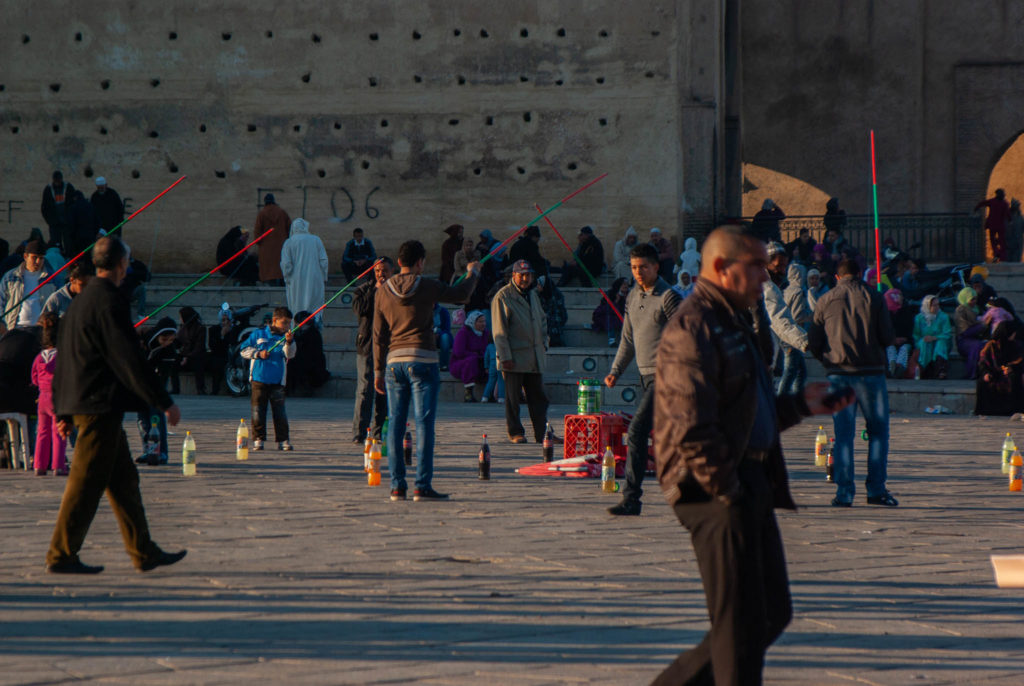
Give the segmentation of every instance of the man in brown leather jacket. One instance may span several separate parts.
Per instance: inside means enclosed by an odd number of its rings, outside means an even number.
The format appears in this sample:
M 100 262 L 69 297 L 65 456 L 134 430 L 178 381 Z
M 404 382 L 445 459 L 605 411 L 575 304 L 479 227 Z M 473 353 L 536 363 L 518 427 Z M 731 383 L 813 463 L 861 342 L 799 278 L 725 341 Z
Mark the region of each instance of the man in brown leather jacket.
M 826 383 L 809 384 L 803 395 L 775 397 L 766 362 L 753 332 L 751 310 L 759 305 L 768 260 L 765 244 L 734 225 L 713 230 L 703 245 L 700 277 L 694 290 L 663 330 L 658 352 L 655 386 L 655 430 L 657 475 L 664 494 L 681 522 L 690 532 L 707 599 L 712 629 L 696 647 L 682 653 L 653 683 L 658 684 L 760 684 L 765 651 L 788 624 L 792 611 L 782 542 L 772 508 L 794 509 L 779 440 L 780 432 L 808 415 L 835 412 L 851 402 L 848 396 L 829 397 Z

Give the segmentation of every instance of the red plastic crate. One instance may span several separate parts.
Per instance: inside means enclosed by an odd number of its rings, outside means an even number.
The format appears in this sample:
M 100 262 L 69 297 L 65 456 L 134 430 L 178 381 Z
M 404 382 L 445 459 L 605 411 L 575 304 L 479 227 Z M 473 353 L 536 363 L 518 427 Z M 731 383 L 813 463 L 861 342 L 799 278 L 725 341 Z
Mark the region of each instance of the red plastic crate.
M 625 439 L 628 428 L 628 420 L 620 414 L 610 413 L 600 413 L 596 414 L 573 414 L 564 416 L 564 459 L 585 455 L 603 456 L 606 446 L 610 446 L 617 459 L 625 459 L 627 451 Z

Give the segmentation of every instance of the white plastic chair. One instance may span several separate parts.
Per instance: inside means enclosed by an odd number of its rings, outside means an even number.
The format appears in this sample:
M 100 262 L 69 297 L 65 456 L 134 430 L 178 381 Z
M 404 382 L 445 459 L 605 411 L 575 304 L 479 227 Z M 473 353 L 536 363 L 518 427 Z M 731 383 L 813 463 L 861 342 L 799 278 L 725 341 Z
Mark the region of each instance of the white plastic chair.
M 30 469 L 30 458 L 28 454 L 29 439 L 28 436 L 28 423 L 26 415 L 19 413 L 0 413 L 0 421 L 6 421 L 8 428 L 8 434 L 10 438 L 12 466 L 16 465 L 17 456 L 21 456 L 22 468 L 26 470 Z M 15 431 L 15 423 L 21 430 Z

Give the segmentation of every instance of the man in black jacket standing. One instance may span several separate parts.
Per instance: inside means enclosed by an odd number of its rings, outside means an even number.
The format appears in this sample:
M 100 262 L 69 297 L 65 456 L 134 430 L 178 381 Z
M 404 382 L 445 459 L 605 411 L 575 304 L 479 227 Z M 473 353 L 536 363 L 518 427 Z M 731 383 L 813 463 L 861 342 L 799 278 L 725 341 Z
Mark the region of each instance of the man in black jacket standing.
M 72 420 L 79 432 L 72 464 L 46 560 L 46 570 L 51 573 L 96 574 L 104 567 L 86 565 L 77 557 L 102 495 L 106 491 L 133 564 L 140 572 L 175 563 L 185 556 L 186 550 L 167 554 L 151 539 L 139 488 L 139 479 L 122 426 L 125 411 L 150 406 L 161 408 L 172 426 L 180 421 L 180 412 L 145 361 L 138 337 L 131 323 L 128 304 L 117 290 L 128 269 L 127 247 L 116 237 L 100 238 L 91 255 L 97 274 L 74 300 L 65 316 L 57 344 L 60 351 L 53 383 L 53 396 L 59 431 L 66 437 L 70 432 Z
M 383 423 L 387 415 L 387 404 L 386 395 L 375 393 L 374 388 L 373 340 L 372 335 L 376 291 L 392 276 L 394 268 L 392 260 L 388 257 L 382 257 L 380 262 L 374 268 L 374 278 L 363 281 L 353 292 L 352 308 L 358 319 L 358 329 L 356 338 L 357 360 L 357 384 L 353 422 L 352 443 L 361 443 L 365 440 L 367 429 L 371 428 L 373 437 L 381 440 Z

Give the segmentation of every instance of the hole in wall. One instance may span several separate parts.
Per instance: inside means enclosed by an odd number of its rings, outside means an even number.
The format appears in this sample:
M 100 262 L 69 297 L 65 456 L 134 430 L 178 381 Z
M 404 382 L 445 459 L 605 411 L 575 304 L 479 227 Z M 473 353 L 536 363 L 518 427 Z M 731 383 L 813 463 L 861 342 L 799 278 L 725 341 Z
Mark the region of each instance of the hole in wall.
M 473 174 L 478 176 L 481 175 L 482 171 L 483 170 L 479 167 L 477 167 L 473 169 Z
M 555 85 L 558 86 L 562 86 L 564 82 L 563 81 L 562 79 L 559 79 L 555 81 Z
M 560 28 L 556 31 L 556 35 L 559 37 L 565 37 L 566 35 L 566 31 L 564 28 Z
M 532 120 L 532 116 L 531 112 L 528 111 L 523 114 L 523 118 L 524 122 L 529 122 Z
M 83 175 L 88 178 L 92 177 L 94 173 L 93 169 L 89 166 L 88 165 L 84 168 L 83 173 Z
M 378 84 L 378 79 L 375 77 L 370 77 L 368 78 L 369 86 L 372 87 L 376 87 Z
M 494 120 L 493 116 L 488 116 L 487 118 L 486 116 L 485 124 L 488 126 L 492 126 L 494 122 Z
M 320 169 L 316 171 L 319 178 L 323 178 L 327 175 L 324 169 Z
M 5 90 L 6 86 L 4 85 L 6 84 L 0 84 L 0 92 L 6 91 Z
M 201 124 L 199 127 L 199 131 L 203 133 L 204 133 L 207 131 L 207 127 L 205 124 Z
M 22 43 L 23 44 L 27 44 L 29 43 L 31 39 L 29 35 L 27 34 L 23 34 L 21 39 Z
M 369 169 L 370 165 L 369 161 L 364 160 L 361 164 L 362 169 L 366 170 Z
M 312 73 L 308 72 L 301 76 L 301 81 L 304 83 L 309 83 L 311 78 L 311 74 Z
M 301 125 L 297 124 L 293 126 L 293 131 L 296 132 L 300 132 L 301 130 Z
M 648 78 L 654 78 L 655 74 L 653 71 L 648 71 L 645 73 L 645 77 Z
M 489 34 L 487 30 L 482 28 L 479 34 L 481 38 L 488 38 Z
M 134 179 L 139 179 L 141 175 L 139 171 L 137 170 L 132 170 L 131 173 L 131 177 Z
M 49 88 L 52 92 L 56 93 L 60 91 L 61 87 L 61 83 L 51 83 L 50 85 L 49 83 Z
M 12 134 L 16 134 L 19 133 L 19 129 L 20 130 L 18 126 L 12 126 L 10 130 L 11 130 Z
M 522 82 L 524 83 L 529 81 L 529 78 L 525 75 L 521 75 L 520 78 L 520 82 Z
M 449 119 L 448 122 L 449 126 L 457 126 L 459 123 L 459 119 L 455 118 L 451 119 Z
M 529 37 L 529 33 L 526 28 L 522 28 L 520 31 L 520 37 L 525 38 Z
M 369 39 L 372 41 L 378 41 L 379 37 L 378 33 L 374 32 L 369 34 Z
M 453 35 L 456 37 L 462 36 L 461 35 L 461 29 L 457 28 L 456 27 L 453 31 Z
M 154 78 L 152 79 L 151 79 L 149 83 L 150 83 L 151 87 L 155 88 L 159 86 L 161 82 L 158 78 Z
M 575 171 L 577 168 L 577 164 L 574 162 L 572 162 L 567 165 L 567 169 L 571 171 Z
M 414 75 L 413 78 L 414 82 L 417 83 L 421 83 L 422 81 L 422 77 L 418 75 Z
M 607 123 L 608 123 L 606 118 L 599 118 L 599 125 L 603 127 L 607 125 Z
M 218 171 L 215 171 L 215 176 L 218 178 L 226 178 L 226 173 L 223 171 L 216 170 Z
M 607 30 L 603 29 L 599 31 L 599 37 L 603 38 L 607 38 L 609 34 Z
M 221 36 L 223 41 L 227 41 L 231 40 L 232 36 L 231 32 L 222 32 Z
M 527 173 L 526 172 L 525 168 L 524 168 L 520 166 L 518 167 L 517 168 L 517 172 L 522 175 L 523 174 Z
M 52 127 L 52 131 L 55 133 L 59 133 L 60 131 L 60 127 L 58 124 L 54 124 Z
M 108 131 L 106 127 L 100 127 L 99 131 L 100 135 L 107 135 L 108 133 Z
M 384 128 L 388 127 L 389 123 L 387 119 L 382 119 L 380 122 L 380 128 Z
M 341 122 L 334 122 L 334 129 L 336 130 L 340 130 L 342 127 L 340 123 Z
M 274 35 L 272 30 L 267 30 L 265 33 L 265 37 L 269 39 L 273 38 Z
M 173 173 L 177 173 L 179 170 L 178 166 L 174 163 L 173 162 L 169 162 L 168 164 L 168 168 L 169 172 Z
M 652 30 L 651 32 L 651 36 L 653 37 L 657 37 L 660 35 L 660 31 L 656 30 Z
M 414 30 L 412 33 L 412 39 L 415 40 L 420 40 L 422 36 L 418 31 Z
M 458 85 L 465 85 L 466 81 L 465 77 L 461 75 L 458 75 L 457 80 Z
M 595 82 L 598 84 L 604 84 L 606 79 L 602 76 L 595 78 Z
M 178 36 L 177 32 L 171 31 L 168 35 L 168 39 L 172 41 L 177 40 Z
M 159 136 L 158 132 L 155 130 L 153 130 L 149 132 L 148 136 L 151 138 L 158 138 Z
M 257 131 L 257 129 L 256 125 L 252 124 L 248 124 L 247 127 L 247 131 L 249 132 L 253 132 Z
M 75 42 L 82 42 L 83 38 L 83 36 L 81 32 L 76 32 L 74 38 Z
M 312 42 L 316 44 L 322 43 L 321 42 L 321 36 L 315 33 L 313 33 L 311 37 Z
M 111 83 L 109 79 L 105 79 L 100 82 L 101 89 L 106 90 L 110 88 Z

